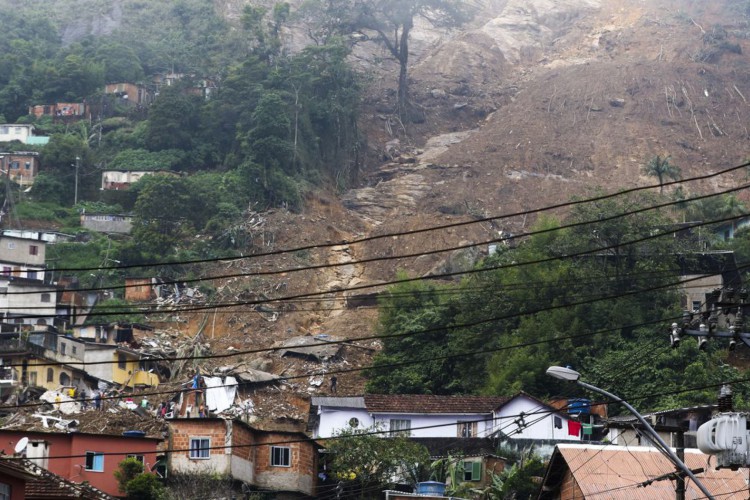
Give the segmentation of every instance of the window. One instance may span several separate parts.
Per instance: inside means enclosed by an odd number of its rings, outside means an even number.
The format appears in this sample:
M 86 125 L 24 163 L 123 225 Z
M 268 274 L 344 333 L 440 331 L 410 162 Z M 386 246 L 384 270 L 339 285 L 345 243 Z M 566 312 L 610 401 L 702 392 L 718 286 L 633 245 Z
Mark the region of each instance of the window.
M 15 242 L 8 242 L 7 244 L 7 248 L 10 249 L 15 249 Z
M 15 161 L 11 162 L 11 169 L 19 169 L 19 163 L 18 161 Z
M 358 427 L 360 422 L 359 421 L 357 418 L 353 417 L 348 422 L 349 426 L 352 428 L 356 428 Z
M 411 424 L 411 420 L 405 419 L 391 419 L 389 423 L 389 427 L 390 435 L 395 436 L 399 435 L 408 437 L 412 434 L 410 432 Z
M 126 368 L 126 359 L 125 355 L 121 354 L 118 354 L 118 368 L 125 370 Z
M 27 273 L 27 278 L 36 280 L 37 278 L 37 271 L 28 270 Z M 44 303 L 44 299 L 43 301 L 44 294 L 42 294 L 42 300 Z
M 457 436 L 464 438 L 470 438 L 477 437 L 478 433 L 476 428 L 478 427 L 477 422 L 458 422 L 457 426 L 458 430 Z
M 692 310 L 693 312 L 697 312 L 701 311 L 702 306 L 702 302 L 700 300 L 696 301 L 692 301 Z
M 0 483 L 0 500 L 10 500 L 11 498 L 11 486 L 8 484 L 4 483 Z
M 37 386 L 37 372 L 33 371 L 35 372 L 29 372 L 29 384 L 32 386 Z
M 60 352 L 63 356 L 64 355 L 66 354 L 66 350 L 67 346 L 65 343 L 61 343 L 60 346 Z
M 3 266 L 2 270 L 2 274 L 8 276 L 10 276 L 12 271 L 12 268 L 8 266 Z
M 104 457 L 103 453 L 99 452 L 86 452 L 86 457 L 85 470 L 89 471 L 104 472 Z
M 54 381 L 54 372 L 52 368 L 47 368 L 47 382 L 50 383 Z
M 481 462 L 464 462 L 464 481 L 481 481 Z
M 291 448 L 285 447 L 271 446 L 271 466 L 280 467 L 291 467 Z
M 72 347 L 71 345 L 71 353 L 72 355 L 76 355 L 77 353 L 77 347 L 73 345 Z
M 52 302 L 51 301 L 51 295 L 48 293 L 42 293 L 41 296 L 41 302 L 46 303 Z
M 145 464 L 144 455 L 128 454 L 127 457 L 128 458 L 134 459 L 138 461 L 142 464 Z
M 39 249 L 38 245 L 30 245 L 29 248 L 29 255 L 34 255 L 34 256 L 38 255 L 38 251 Z
M 25 170 L 30 170 L 31 164 L 30 162 L 25 162 Z
M 189 459 L 208 459 L 210 456 L 210 438 L 191 438 L 189 448 Z

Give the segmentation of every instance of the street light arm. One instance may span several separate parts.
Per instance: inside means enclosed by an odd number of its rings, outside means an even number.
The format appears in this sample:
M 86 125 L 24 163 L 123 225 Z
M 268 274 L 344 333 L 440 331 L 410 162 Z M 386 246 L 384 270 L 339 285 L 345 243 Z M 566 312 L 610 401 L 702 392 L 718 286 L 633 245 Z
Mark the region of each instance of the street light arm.
M 617 396 L 602 389 L 582 381 L 580 379 L 575 382 L 581 386 L 593 392 L 601 394 L 626 407 L 640 422 L 646 431 L 647 437 L 658 447 L 663 449 L 674 465 L 683 471 L 687 477 L 689 477 L 709 500 L 715 500 L 713 496 L 687 466 L 677 456 L 645 419 L 632 405 Z

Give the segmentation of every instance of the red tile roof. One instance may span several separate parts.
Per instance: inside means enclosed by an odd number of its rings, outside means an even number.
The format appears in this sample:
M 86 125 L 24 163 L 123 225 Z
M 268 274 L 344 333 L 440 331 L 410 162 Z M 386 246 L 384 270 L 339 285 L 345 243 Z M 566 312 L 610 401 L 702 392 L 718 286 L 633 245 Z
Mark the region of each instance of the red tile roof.
M 661 453 L 654 448 L 586 445 L 570 444 L 560 444 L 552 458 L 545 481 L 553 482 L 559 486 L 559 478 L 554 479 L 549 475 L 553 468 L 560 470 L 564 467 L 569 470 L 582 494 L 578 499 L 647 500 L 671 500 L 675 498 L 674 485 L 670 480 L 658 481 L 641 488 L 640 483 L 676 470 L 674 465 Z M 705 468 L 704 472 L 697 475 L 708 490 L 718 499 L 746 499 L 748 489 L 746 481 L 747 470 L 732 471 L 728 469 L 715 470 L 708 456 L 695 449 L 686 449 L 684 462 L 690 469 Z M 686 480 L 686 498 L 704 498 L 703 494 L 691 481 Z M 557 496 L 558 490 L 543 490 L 541 498 L 573 498 L 566 495 Z M 561 457 L 564 461 L 564 466 L 559 462 Z
M 365 405 L 370 413 L 424 414 L 488 414 L 509 400 L 511 398 L 503 397 L 456 396 L 424 395 L 364 395 Z
M 72 499 L 95 500 L 112 500 L 113 498 L 105 493 L 88 485 L 74 483 L 44 469 L 25 459 L 19 459 L 4 457 L 0 457 L 0 475 L 7 474 L 16 477 L 21 477 L 25 480 L 24 499 L 29 500 L 48 500 L 53 499 L 57 500 Z

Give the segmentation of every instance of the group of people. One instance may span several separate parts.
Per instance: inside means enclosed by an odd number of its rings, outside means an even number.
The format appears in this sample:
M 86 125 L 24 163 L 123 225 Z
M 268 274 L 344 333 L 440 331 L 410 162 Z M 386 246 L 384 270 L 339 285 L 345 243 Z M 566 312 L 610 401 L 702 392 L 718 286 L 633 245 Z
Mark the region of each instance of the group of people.
M 88 404 L 90 400 L 85 389 L 81 389 L 79 390 L 74 387 L 69 387 L 69 388 L 56 392 L 54 402 L 58 410 L 62 403 L 68 401 L 63 401 L 63 395 L 67 396 L 70 400 L 70 402 L 79 402 L 81 410 L 85 410 L 88 408 Z M 102 410 L 102 395 L 101 391 L 94 391 L 93 398 L 93 406 L 95 410 Z

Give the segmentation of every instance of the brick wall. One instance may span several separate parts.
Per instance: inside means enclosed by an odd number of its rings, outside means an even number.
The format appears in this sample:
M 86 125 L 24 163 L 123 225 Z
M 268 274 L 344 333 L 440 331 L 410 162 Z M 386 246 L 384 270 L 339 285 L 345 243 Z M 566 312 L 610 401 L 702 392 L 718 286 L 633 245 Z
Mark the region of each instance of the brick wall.
M 170 422 L 171 433 L 170 444 L 173 450 L 178 450 L 170 454 L 170 472 L 175 473 L 202 472 L 216 474 L 230 474 L 228 454 L 231 455 L 231 448 L 223 448 L 226 444 L 226 434 L 227 424 L 224 420 L 210 419 L 183 419 Z M 209 459 L 191 459 L 189 454 L 190 442 L 191 438 L 210 438 L 210 444 Z
M 254 437 L 252 431 L 247 427 L 243 425 L 233 425 L 232 443 L 232 454 L 246 460 L 253 461 L 255 454 L 255 447 L 252 446 L 254 442 Z
M 266 432 L 256 437 L 255 458 L 256 482 L 258 486 L 285 491 L 295 491 L 313 495 L 316 475 L 316 462 L 315 447 L 313 442 L 305 439 L 302 434 L 294 434 Z M 291 451 L 290 467 L 271 466 L 271 446 L 278 446 L 289 447 Z

